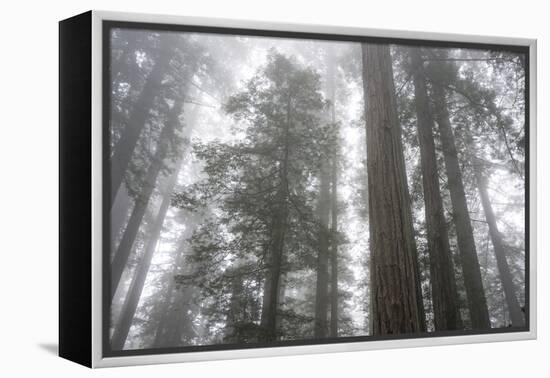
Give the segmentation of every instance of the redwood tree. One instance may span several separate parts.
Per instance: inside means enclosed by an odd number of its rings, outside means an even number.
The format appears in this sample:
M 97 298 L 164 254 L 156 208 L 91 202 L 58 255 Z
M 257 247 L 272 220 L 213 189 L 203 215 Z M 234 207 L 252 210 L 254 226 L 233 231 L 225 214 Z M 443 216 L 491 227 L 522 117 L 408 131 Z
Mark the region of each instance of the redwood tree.
M 460 323 L 455 276 L 441 194 L 433 130 L 434 124 L 429 104 L 423 60 L 420 48 L 410 48 L 411 72 L 414 84 L 414 101 L 416 112 L 417 126 L 421 160 L 422 182 L 425 207 L 425 218 L 427 233 L 427 242 L 429 258 L 431 292 L 434 314 L 434 325 L 436 330 L 453 330 L 458 329 Z
M 369 200 L 371 309 L 371 334 L 380 335 L 422 332 L 425 328 L 425 322 L 420 291 L 416 246 L 414 238 L 400 127 L 397 112 L 390 46 L 383 44 L 362 44 L 364 98 L 366 109 L 367 157 L 368 188 Z
M 444 157 L 446 173 L 452 206 L 453 218 L 456 230 L 457 240 L 467 297 L 468 307 L 470 313 L 471 325 L 473 329 L 487 329 L 491 327 L 487 305 L 471 222 L 465 192 L 454 136 L 449 117 L 447 106 L 447 97 L 444 87 L 434 82 L 432 94 L 435 111 L 435 118 L 438 125 Z

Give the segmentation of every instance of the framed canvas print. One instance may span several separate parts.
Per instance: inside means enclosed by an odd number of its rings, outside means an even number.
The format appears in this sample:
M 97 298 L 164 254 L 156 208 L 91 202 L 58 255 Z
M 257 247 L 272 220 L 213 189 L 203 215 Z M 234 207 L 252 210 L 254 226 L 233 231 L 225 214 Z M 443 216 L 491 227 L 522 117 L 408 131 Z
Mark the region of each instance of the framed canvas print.
M 536 338 L 536 180 L 535 142 L 536 40 L 251 22 L 91 11 L 60 22 L 60 356 L 91 367 L 112 366 L 525 339 Z

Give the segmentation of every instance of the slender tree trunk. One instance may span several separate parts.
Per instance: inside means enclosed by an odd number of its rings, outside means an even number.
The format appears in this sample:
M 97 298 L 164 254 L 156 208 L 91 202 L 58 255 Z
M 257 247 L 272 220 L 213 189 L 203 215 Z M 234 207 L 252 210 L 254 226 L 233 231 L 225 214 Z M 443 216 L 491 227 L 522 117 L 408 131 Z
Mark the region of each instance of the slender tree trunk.
M 282 308 L 285 302 L 285 297 L 287 282 L 287 275 L 286 273 L 282 273 L 280 279 L 279 287 L 278 302 L 277 306 L 280 310 Z M 282 323 L 283 317 L 279 312 L 277 315 L 276 323 L 276 327 L 277 331 L 279 334 L 279 339 L 282 335 Z
M 224 342 L 230 342 L 237 343 L 242 342 L 239 334 L 237 334 L 236 324 L 243 321 L 242 311 L 243 303 L 242 304 L 243 287 L 242 282 L 240 278 L 234 278 L 231 283 L 231 296 L 227 318 L 224 331 Z M 239 270 L 236 269 L 231 271 L 235 272 Z M 238 262 L 237 265 L 238 268 Z
M 417 117 L 417 125 L 421 159 L 421 164 L 427 234 L 427 241 L 430 263 L 430 269 L 431 289 L 434 313 L 434 320 L 435 330 L 457 330 L 460 322 L 459 317 L 459 309 L 457 305 L 457 296 L 455 276 L 446 223 L 444 215 L 439 179 L 433 131 L 434 124 L 429 105 L 422 59 L 419 48 L 410 48 L 410 53 L 412 64 L 411 68 L 415 90 L 415 95 L 414 99 Z
M 175 280 L 171 279 L 169 282 L 162 300 L 162 305 L 161 316 L 158 324 L 156 329 L 155 336 L 152 346 L 154 348 L 163 347 L 166 343 L 164 342 L 165 334 L 167 331 L 166 327 L 169 320 L 169 312 L 171 311 L 175 295 L 176 286 L 175 284 Z
M 193 304 L 191 300 L 193 293 L 192 288 L 178 288 L 174 293 L 174 297 L 168 318 L 168 322 L 165 330 L 163 344 L 164 347 L 175 347 L 182 346 L 185 337 L 195 336 L 195 332 L 192 323 L 194 319 L 189 316 L 187 312 L 193 309 Z
M 378 335 L 413 333 L 425 330 L 425 322 L 423 311 L 416 248 L 414 238 L 400 127 L 397 113 L 391 56 L 389 46 L 381 44 L 362 44 L 363 70 L 363 82 L 365 94 L 367 141 L 367 162 L 369 206 L 371 298 L 371 334 Z
M 433 98 L 436 118 L 439 128 L 452 205 L 453 213 L 453 219 L 456 229 L 457 239 L 463 273 L 472 329 L 487 329 L 491 328 L 486 300 L 471 223 L 467 203 L 453 132 L 451 126 L 447 107 L 445 90 L 439 86 L 433 85 Z
M 131 215 L 121 240 L 118 246 L 111 268 L 111 298 L 113 297 L 118 287 L 123 272 L 125 268 L 134 243 L 154 189 L 156 181 L 168 152 L 170 141 L 175 136 L 175 130 L 178 126 L 179 122 L 178 118 L 182 110 L 183 101 L 178 99 L 169 113 L 167 121 L 161 132 L 157 149 L 148 169 L 143 187 L 136 201 Z
M 493 246 L 498 269 L 504 292 L 507 306 L 511 322 L 513 327 L 523 327 L 525 324 L 525 319 L 518 301 L 516 294 L 516 289 L 510 269 L 507 261 L 505 244 L 500 233 L 487 189 L 487 180 L 482 171 L 482 162 L 474 157 L 472 163 L 473 163 L 477 186 L 485 216 L 489 228 L 489 232 Z
M 329 223 L 330 201 L 330 172 L 328 162 L 323 162 L 320 174 L 320 193 L 318 205 L 319 224 L 318 237 L 317 275 L 315 309 L 314 338 L 323 338 L 327 336 L 328 326 L 328 286 L 329 282 L 328 277 L 329 249 Z
M 114 203 L 111 211 L 110 222 L 111 244 L 111 260 L 114 256 L 119 240 L 119 236 L 122 231 L 124 226 L 128 219 L 128 214 L 133 202 L 127 191 L 124 186 L 118 193 Z
M 176 333 L 172 325 L 185 320 L 185 312 L 189 307 L 185 310 L 181 309 L 182 301 L 182 288 L 177 286 L 174 277 L 177 275 L 192 272 L 193 268 L 185 258 L 185 253 L 187 241 L 192 235 L 196 226 L 205 216 L 197 213 L 188 213 L 186 219 L 186 227 L 181 236 L 176 250 L 178 253 L 173 262 L 174 268 L 172 269 L 171 276 L 166 292 L 160 302 L 162 304 L 161 317 L 158 324 L 152 347 L 164 347 L 171 346 L 169 343 L 174 339 L 181 339 L 182 334 L 176 335 L 173 339 L 169 335 Z M 185 302 L 185 305 L 189 306 L 189 302 Z M 191 291 L 196 288 L 190 287 Z
M 337 187 L 338 165 L 336 154 L 335 155 L 332 162 L 332 170 L 331 179 L 332 183 L 331 202 L 331 249 L 330 260 L 331 272 L 330 276 L 331 282 L 330 309 L 331 307 L 330 330 L 330 337 L 338 337 L 338 307 L 339 301 L 338 278 L 338 216 Z
M 166 298 L 168 301 L 165 306 L 166 309 L 163 317 L 159 323 L 152 346 L 157 348 L 164 347 L 177 347 L 182 345 L 182 339 L 186 329 L 193 329 L 192 320 L 187 313 L 190 309 L 192 305 L 190 300 L 192 296 L 192 288 L 180 288 L 173 284 L 169 284 L 171 288 Z M 187 336 L 195 337 L 194 333 Z
M 339 135 L 337 130 L 334 151 L 330 164 L 330 220 L 330 272 L 330 316 L 329 335 L 332 337 L 338 337 L 338 299 L 339 295 L 338 286 L 338 241 L 337 237 L 338 229 L 338 218 L 337 187 L 338 167 Z M 331 104 L 330 111 L 331 123 L 336 126 L 336 96 L 337 76 L 335 56 L 333 48 L 329 48 L 327 55 L 327 81 L 328 87 L 327 91 Z
M 131 114 L 127 124 L 124 128 L 121 136 L 115 147 L 112 155 L 110 159 L 110 186 L 111 190 L 110 194 L 111 204 L 113 204 L 117 193 L 123 181 L 134 151 L 142 131 L 150 117 L 150 110 L 153 106 L 154 100 L 160 90 L 163 76 L 167 69 L 169 63 L 173 56 L 175 50 L 166 43 L 161 43 L 161 51 L 154 66 L 149 74 L 138 98 L 132 108 Z
M 237 260 L 232 265 L 229 272 L 230 275 L 235 275 L 236 277 L 231 280 L 231 295 L 224 333 L 224 342 L 235 343 L 246 342 L 246 335 L 243 335 L 237 325 L 247 322 L 247 299 L 243 284 L 242 277 L 239 277 L 238 275 L 243 264 L 242 260 Z
M 268 253 L 269 263 L 267 275 L 264 283 L 264 287 L 260 325 L 262 331 L 261 340 L 267 342 L 275 341 L 277 337 L 277 306 L 279 302 L 279 288 L 285 241 L 288 223 L 289 178 L 288 178 L 290 159 L 290 130 L 292 125 L 291 110 L 291 97 L 289 93 L 287 101 L 287 117 L 285 127 L 285 143 L 282 161 L 280 163 L 279 173 L 280 179 L 280 188 L 277 195 L 277 204 L 278 208 L 273 220 L 271 244 Z
M 272 246 L 270 249 L 270 263 L 266 279 L 264 283 L 264 291 L 262 305 L 262 311 L 260 323 L 262 330 L 260 337 L 262 341 L 270 342 L 276 340 L 277 334 L 277 307 L 279 291 L 279 287 L 281 272 L 281 263 L 284 250 L 284 245 L 287 223 L 287 214 L 285 209 L 282 209 L 280 214 L 276 217 L 273 229 L 273 237 Z
M 113 350 L 122 350 L 125 344 L 143 289 L 144 285 L 158 241 L 161 233 L 165 218 L 171 202 L 171 196 L 176 184 L 179 171 L 181 167 L 181 159 L 169 180 L 166 187 L 166 191 L 147 242 L 145 252 L 138 266 L 135 271 L 131 284 L 124 302 L 122 311 L 119 320 L 112 337 L 111 346 Z

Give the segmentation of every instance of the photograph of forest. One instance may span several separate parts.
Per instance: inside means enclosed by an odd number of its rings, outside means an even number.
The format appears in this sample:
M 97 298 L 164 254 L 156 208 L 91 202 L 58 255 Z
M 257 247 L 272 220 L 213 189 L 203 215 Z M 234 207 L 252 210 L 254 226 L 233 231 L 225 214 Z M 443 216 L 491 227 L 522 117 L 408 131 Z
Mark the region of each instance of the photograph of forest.
M 104 319 L 110 352 L 210 346 L 277 345 L 400 336 L 456 335 L 526 329 L 528 313 L 526 278 L 526 218 L 528 166 L 526 103 L 527 57 L 524 50 L 512 47 L 413 42 L 389 43 L 385 41 L 288 38 L 198 31 L 170 31 L 121 25 L 108 28 L 106 70 L 107 167 L 106 214 L 109 233 L 105 256 L 108 318 Z

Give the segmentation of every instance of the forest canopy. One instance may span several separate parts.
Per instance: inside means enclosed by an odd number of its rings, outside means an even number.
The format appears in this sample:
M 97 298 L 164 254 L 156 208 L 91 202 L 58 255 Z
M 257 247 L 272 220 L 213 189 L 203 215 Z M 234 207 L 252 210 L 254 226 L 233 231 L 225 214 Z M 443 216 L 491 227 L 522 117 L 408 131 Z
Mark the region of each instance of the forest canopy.
M 525 328 L 528 311 L 526 304 L 526 138 L 526 54 L 513 48 L 455 47 L 392 44 L 147 30 L 113 27 L 109 36 L 108 126 L 110 171 L 108 270 L 109 345 L 112 351 L 216 345 L 234 345 L 311 340 L 321 342 L 335 338 L 398 335 L 458 334 Z

